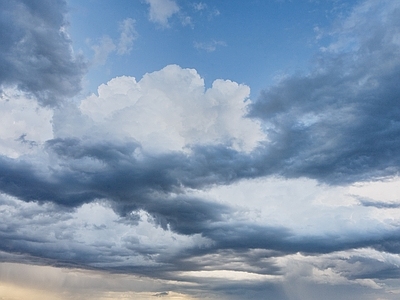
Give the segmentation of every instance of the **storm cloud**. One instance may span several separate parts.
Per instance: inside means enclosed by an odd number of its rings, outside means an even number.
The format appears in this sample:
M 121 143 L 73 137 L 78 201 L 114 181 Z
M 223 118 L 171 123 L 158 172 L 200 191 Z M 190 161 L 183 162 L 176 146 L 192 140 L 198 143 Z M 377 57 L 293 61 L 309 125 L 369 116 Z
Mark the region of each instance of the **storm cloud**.
M 55 106 L 60 100 L 75 96 L 80 90 L 82 77 L 86 68 L 82 57 L 75 55 L 72 50 L 72 43 L 66 31 L 66 23 L 65 14 L 67 10 L 65 1 L 61 0 L 37 1 L 29 1 L 20 0 L 16 1 L 3 1 L 0 5 L 0 87 L 16 86 L 20 89 L 34 95 L 42 105 Z
M 316 57 L 316 66 L 307 75 L 296 75 L 283 79 L 279 84 L 264 91 L 256 103 L 252 105 L 250 116 L 262 119 L 270 141 L 266 147 L 267 155 L 279 155 L 281 172 L 283 176 L 293 177 L 304 176 L 335 184 L 345 183 L 393 175 L 399 172 L 400 160 L 398 152 L 400 131 L 400 107 L 399 103 L 400 93 L 398 82 L 400 78 L 399 9 L 397 4 L 384 1 L 385 5 L 371 1 L 359 6 L 342 26 L 333 31 L 333 42 Z

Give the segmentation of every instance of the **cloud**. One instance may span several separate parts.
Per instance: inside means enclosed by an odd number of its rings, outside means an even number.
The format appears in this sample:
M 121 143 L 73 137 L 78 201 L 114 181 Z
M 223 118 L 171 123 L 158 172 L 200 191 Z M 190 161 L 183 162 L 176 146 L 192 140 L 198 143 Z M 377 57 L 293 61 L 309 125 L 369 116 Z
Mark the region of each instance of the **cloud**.
M 80 108 L 85 115 L 93 119 L 100 126 L 115 136 L 131 137 L 140 143 L 146 151 L 171 151 L 182 150 L 186 147 L 197 145 L 216 144 L 225 144 L 237 149 L 248 151 L 256 147 L 258 142 L 262 140 L 264 136 L 258 123 L 245 117 L 250 100 L 248 98 L 250 91 L 248 87 L 228 80 L 215 80 L 211 88 L 205 90 L 204 81 L 194 69 L 183 69 L 175 65 L 170 65 L 159 71 L 147 74 L 138 82 L 132 77 L 118 77 L 99 87 L 97 95 L 92 95 L 81 102 Z
M 213 40 L 213 41 L 206 43 L 198 42 L 194 42 L 194 46 L 195 48 L 200 50 L 204 50 L 207 52 L 213 52 L 220 46 L 226 46 L 226 43 L 223 41 L 219 41 Z
M 392 202 L 386 203 L 388 202 L 375 201 L 371 199 L 359 198 L 360 204 L 367 207 L 374 207 L 382 209 L 393 209 L 400 208 L 400 203 Z
M 137 218 L 130 218 L 132 212 L 147 211 L 152 224 L 184 236 L 191 236 L 198 234 L 212 242 L 211 246 L 203 248 L 207 253 L 224 249 L 234 249 L 238 251 L 249 249 L 268 249 L 285 253 L 305 252 L 322 253 L 361 247 L 375 247 L 388 252 L 397 252 L 398 233 L 390 228 L 371 223 L 371 232 L 364 226 L 364 232 L 351 230 L 344 234 L 326 229 L 316 235 L 305 233 L 299 235 L 283 225 L 257 224 L 247 218 L 242 220 L 234 207 L 185 194 L 185 188 L 199 189 L 215 183 L 226 184 L 234 181 L 248 171 L 238 164 L 234 170 L 232 160 L 237 164 L 238 160 L 227 156 L 228 152 L 205 153 L 201 148 L 191 155 L 173 153 L 161 156 L 134 155 L 137 144 L 96 143 L 75 139 L 55 139 L 47 142 L 48 161 L 41 161 L 36 165 L 27 161 L 1 160 L 0 188 L 4 192 L 25 201 L 52 202 L 68 209 L 80 206 L 103 198 L 121 217 L 128 217 L 137 224 Z M 339 227 L 340 232 L 347 227 Z M 142 248 L 134 248 L 136 252 Z
M 43 107 L 33 101 L 30 96 L 23 92 L 19 91 L 15 88 L 3 88 L 0 98 L 0 154 L 6 156 L 15 158 L 30 152 L 35 152 L 39 146 L 45 143 L 45 141 L 53 138 L 52 126 L 51 121 L 52 121 L 53 113 L 51 109 L 47 107 Z
M 323 253 L 358 247 L 379 247 L 388 251 L 396 251 L 396 233 L 386 228 L 380 228 L 379 234 L 374 235 L 350 233 L 337 238 L 327 237 L 324 231 L 321 237 L 308 235 L 296 238 L 295 232 L 284 223 L 269 225 L 241 219 L 237 209 L 226 203 L 219 203 L 188 193 L 192 189 L 208 189 L 214 185 L 229 185 L 244 179 L 250 179 L 280 173 L 281 160 L 265 150 L 270 141 L 262 133 L 259 124 L 246 116 L 250 104 L 248 87 L 230 81 L 216 80 L 211 88 L 205 90 L 204 83 L 196 71 L 172 65 L 159 71 L 147 74 L 138 82 L 132 77 L 119 77 L 100 87 L 97 95 L 92 95 L 82 101 L 79 107 L 68 105 L 54 111 L 53 124 L 54 137 L 41 146 L 42 152 L 40 156 L 35 153 L 16 158 L 0 157 L 0 188 L 5 193 L 27 202 L 54 203 L 65 209 L 77 208 L 100 199 L 106 202 L 122 217 L 135 224 L 141 219 L 137 213 L 142 211 L 148 214 L 149 222 L 156 226 L 183 236 L 200 235 L 214 244 L 203 249 L 210 252 L 233 248 L 238 252 L 250 248 L 268 249 L 285 253 L 292 253 L 298 251 Z M 129 246 L 139 253 L 144 248 L 135 246 L 135 239 L 130 239 Z
M 208 7 L 206 3 L 200 2 L 198 3 L 194 3 L 193 6 L 195 9 L 195 10 L 199 11 L 204 10 Z
M 380 2 L 368 1 L 355 9 L 348 19 L 343 22 L 343 26 L 335 29 L 336 38 L 327 51 L 318 56 L 318 63 L 309 74 L 289 76 L 276 85 L 264 91 L 257 101 L 252 105 L 250 116 L 259 118 L 263 122 L 270 141 L 265 147 L 269 156 L 276 155 L 280 162 L 280 172 L 283 176 L 292 177 L 306 176 L 330 183 L 343 183 L 394 175 L 399 172 L 400 160 L 397 150 L 399 146 L 399 102 L 400 91 L 397 83 L 400 73 L 399 13 L 400 9 L 398 3 L 387 1 Z
M 209 20 L 216 16 L 220 15 L 220 14 L 219 10 L 215 8 L 211 9 L 209 8 L 207 4 L 202 2 L 197 2 L 199 3 L 193 3 L 193 7 L 195 11 L 199 12 L 202 14 L 203 12 L 207 12 Z
M 138 35 L 136 31 L 134 26 L 136 21 L 130 18 L 128 18 L 122 21 L 120 25 L 120 32 L 121 32 L 119 40 L 117 53 L 121 55 L 125 54 L 129 54 L 131 52 L 134 40 L 136 40 Z
M 323 294 L 326 299 L 336 299 L 348 295 L 355 299 L 365 295 L 394 299 L 399 295 L 391 294 L 398 287 L 399 265 L 399 208 L 392 198 L 398 188 L 398 178 L 379 183 L 387 196 L 370 193 L 381 177 L 398 173 L 399 99 L 399 58 L 398 25 L 399 3 L 368 1 L 356 8 L 343 25 L 334 29 L 338 37 L 319 56 L 314 69 L 309 74 L 288 76 L 264 92 L 256 102 L 249 100 L 250 87 L 228 80 L 217 79 L 208 89 L 196 70 L 170 65 L 158 71 L 146 74 L 139 80 L 125 76 L 114 78 L 79 103 L 62 103 L 52 109 L 35 104 L 35 97 L 17 89 L 4 87 L 1 97 L 2 117 L 0 168 L 0 240 L 0 260 L 101 270 L 113 273 L 126 273 L 156 279 L 156 288 L 150 287 L 155 280 L 145 280 L 148 293 L 144 294 L 142 287 L 109 283 L 112 289 L 133 297 L 153 298 L 157 295 L 167 298 L 180 297 L 178 293 L 222 299 L 261 299 L 267 294 L 277 299 L 314 299 Z M 134 39 L 134 20 L 128 19 L 122 23 L 120 44 L 111 39 L 98 49 L 99 57 L 115 52 L 129 53 Z M 0 268 L 0 278 L 9 272 Z M 100 280 L 94 286 L 104 286 Z
M 99 42 L 98 44 L 92 45 L 92 47 L 91 47 L 94 52 L 94 60 L 93 58 L 94 63 L 99 65 L 103 65 L 107 62 L 108 57 L 112 52 L 116 51 L 117 48 L 112 39 L 108 36 L 103 36 Z
M 66 24 L 65 18 L 66 6 L 64 1 L 48 1 L 36 2 L 19 0 L 17 1 L 5 1 L 0 4 L 1 17 L 0 26 L 0 34 L 1 38 L 0 47 L 0 88 L 16 86 L 20 89 L 36 96 L 41 105 L 55 106 L 64 99 L 75 95 L 80 91 L 82 77 L 87 69 L 82 57 L 74 55 L 71 42 L 65 30 Z
M 167 27 L 169 26 L 168 21 L 169 18 L 173 15 L 179 12 L 179 7 L 174 0 L 145 0 L 148 5 L 149 3 L 150 7 L 149 16 L 149 20 L 162 26 L 163 27 Z
M 162 292 L 152 295 L 156 297 L 162 297 L 170 295 L 169 294 L 169 292 Z
M 135 29 L 135 20 L 128 18 L 120 22 L 120 36 L 118 42 L 114 41 L 112 38 L 107 35 L 103 36 L 100 40 L 98 44 L 93 44 L 91 47 L 94 53 L 93 63 L 99 65 L 104 65 L 107 61 L 110 54 L 115 52 L 119 55 L 125 55 L 130 54 L 133 46 L 133 42 L 137 39 L 138 35 Z

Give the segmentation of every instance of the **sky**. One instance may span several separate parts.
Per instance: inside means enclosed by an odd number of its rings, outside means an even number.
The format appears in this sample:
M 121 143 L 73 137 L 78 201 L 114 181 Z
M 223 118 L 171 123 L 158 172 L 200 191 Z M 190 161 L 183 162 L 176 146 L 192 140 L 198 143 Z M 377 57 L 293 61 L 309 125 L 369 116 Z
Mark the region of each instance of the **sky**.
M 233 1 L 151 0 L 3 0 L 0 4 L 0 300 L 137 299 L 244 299 L 304 300 L 315 299 L 391 300 L 400 298 L 400 3 L 390 0 L 264 0 Z

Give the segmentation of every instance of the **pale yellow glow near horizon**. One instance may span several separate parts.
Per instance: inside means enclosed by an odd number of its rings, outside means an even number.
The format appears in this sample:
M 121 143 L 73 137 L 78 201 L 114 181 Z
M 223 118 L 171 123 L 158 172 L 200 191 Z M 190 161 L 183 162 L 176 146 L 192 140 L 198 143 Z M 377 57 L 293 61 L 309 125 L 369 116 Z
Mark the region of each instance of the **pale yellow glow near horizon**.
M 67 292 L 60 292 L 60 295 L 56 292 L 24 287 L 12 284 L 0 282 L 0 300 L 70 300 L 74 299 L 97 300 L 151 300 L 158 299 L 160 298 L 168 300 L 194 300 L 194 298 L 178 293 L 170 292 L 166 295 L 158 297 L 153 293 L 117 292 L 104 292 L 91 296 L 86 294 L 80 297 L 76 294 Z
M 113 274 L 101 272 L 73 269 L 67 269 L 48 266 L 42 266 L 14 263 L 0 263 L 0 300 L 132 300 L 153 300 L 157 299 L 174 300 L 192 300 L 196 299 L 184 294 L 170 291 L 166 288 L 164 293 L 158 292 L 167 286 L 174 286 L 175 282 L 163 281 L 130 275 Z
M 194 300 L 194 298 L 189 297 L 189 296 L 177 293 L 171 292 L 168 293 L 168 295 L 159 296 L 155 296 L 155 294 L 153 293 L 139 293 L 127 292 L 123 293 L 115 292 L 109 292 L 98 298 L 93 298 L 93 300 L 118 300 L 129 300 L 133 299 L 144 300 L 153 300 L 157 299 L 176 300 Z
M 61 297 L 54 292 L 24 287 L 19 286 L 13 284 L 0 282 L 0 300 L 65 300 L 65 298 Z

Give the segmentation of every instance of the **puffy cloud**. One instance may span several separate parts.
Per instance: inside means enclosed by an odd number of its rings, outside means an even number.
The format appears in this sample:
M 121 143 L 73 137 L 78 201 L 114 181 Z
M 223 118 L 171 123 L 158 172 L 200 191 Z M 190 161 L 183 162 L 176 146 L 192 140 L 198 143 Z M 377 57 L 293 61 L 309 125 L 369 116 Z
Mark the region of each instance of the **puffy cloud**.
M 61 211 L 56 206 L 49 204 L 40 206 L 35 203 L 22 203 L 16 199 L 2 194 L 0 208 L 7 210 L 2 214 L 3 222 L 8 226 L 0 228 L 0 234 L 4 242 L 1 247 L 1 251 L 10 251 L 17 248 L 27 255 L 27 262 L 32 262 L 36 256 L 36 262 L 50 260 L 56 264 L 71 265 L 79 267 L 92 267 L 112 269 L 143 267 L 143 274 L 156 267 L 162 270 L 168 260 L 187 249 L 207 246 L 211 242 L 199 235 L 186 236 L 163 230 L 160 226 L 155 228 L 152 217 L 143 211 L 138 212 L 128 218 L 121 218 L 110 209 L 107 204 L 101 202 L 84 205 L 76 210 L 65 210 Z M 55 246 L 49 248 L 51 244 Z
M 169 18 L 176 13 L 179 12 L 179 7 L 174 0 L 144 0 L 147 2 L 146 3 L 150 5 L 149 18 L 151 22 L 157 23 L 162 26 L 164 27 L 168 27 L 169 26 L 168 21 Z
M 86 68 L 82 58 L 74 55 L 71 46 L 71 42 L 65 30 L 66 24 L 64 16 L 66 12 L 66 6 L 65 1 L 59 0 L 33 1 L 17 0 L 19 1 L 2 1 L 0 5 L 0 88 L 16 86 L 20 89 L 35 95 L 41 104 L 53 106 L 63 99 L 73 96 L 80 90 L 82 76 Z
M 144 150 L 153 152 L 176 151 L 195 145 L 220 144 L 231 146 L 235 149 L 249 151 L 255 148 L 260 140 L 264 139 L 259 123 L 245 117 L 250 100 L 248 98 L 250 91 L 249 87 L 227 80 L 216 80 L 210 89 L 205 90 L 204 81 L 194 69 L 183 69 L 175 65 L 170 65 L 159 71 L 147 74 L 138 82 L 132 77 L 118 77 L 99 87 L 97 95 L 93 95 L 83 100 L 80 106 L 83 113 L 95 121 L 97 126 L 102 126 L 103 130 L 108 132 L 115 136 L 121 136 L 133 138 L 141 144 Z

